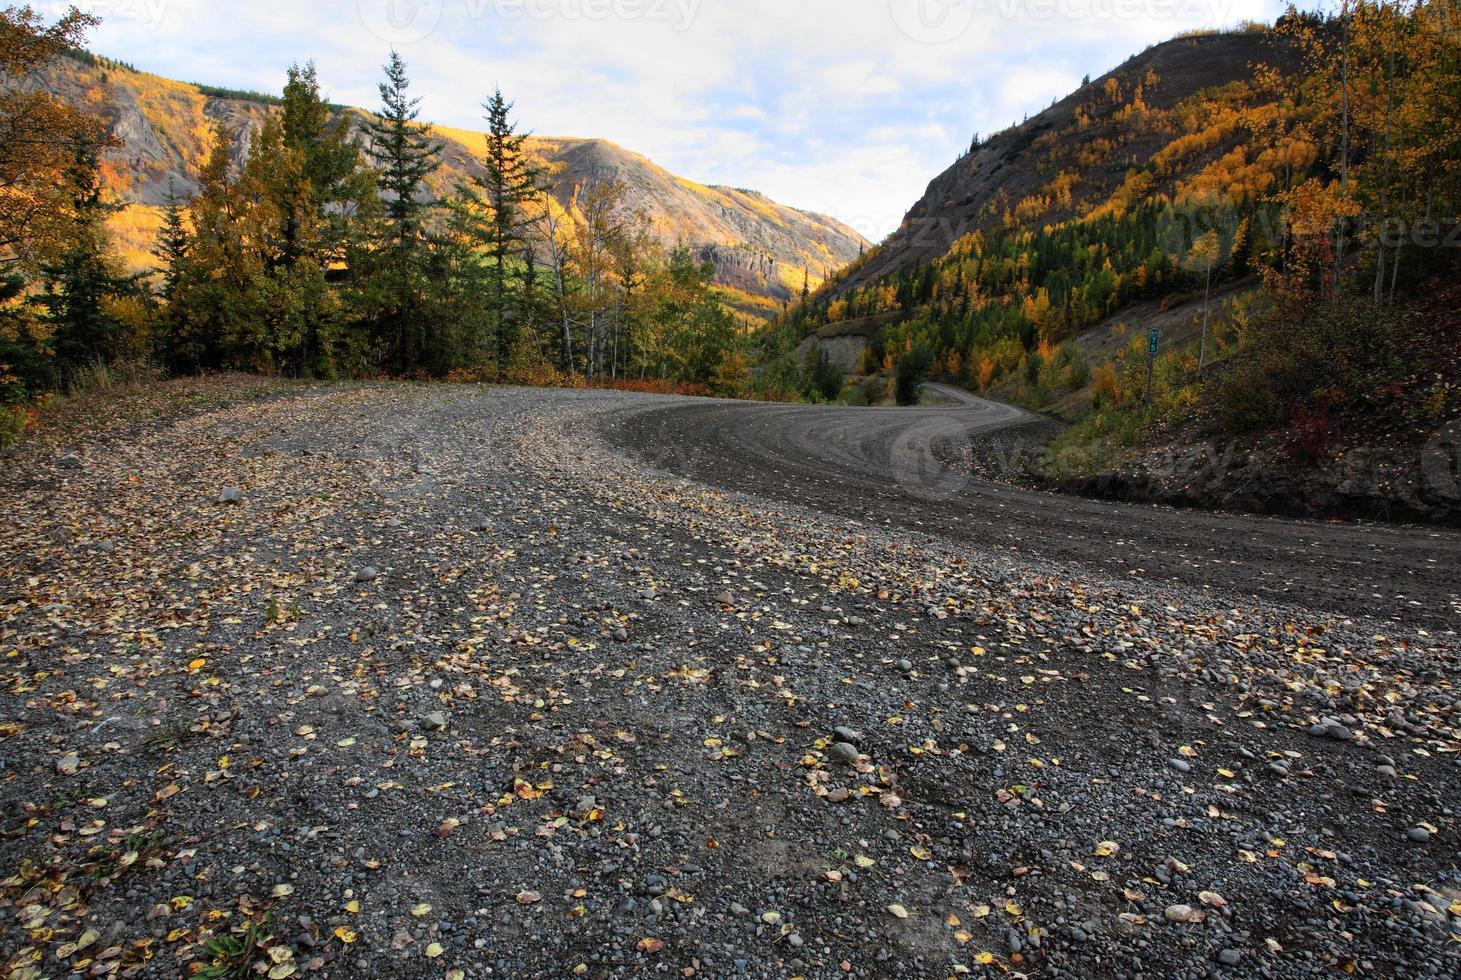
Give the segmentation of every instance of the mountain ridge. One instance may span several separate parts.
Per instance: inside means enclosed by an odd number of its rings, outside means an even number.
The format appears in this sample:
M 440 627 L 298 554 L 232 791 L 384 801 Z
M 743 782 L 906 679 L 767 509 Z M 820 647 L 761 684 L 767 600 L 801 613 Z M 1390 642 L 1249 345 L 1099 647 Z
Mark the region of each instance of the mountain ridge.
M 907 211 L 899 228 L 825 289 L 824 298 L 834 299 L 914 265 L 937 260 L 949 252 L 958 239 L 973 231 L 988 231 L 1000 224 L 1003 213 L 990 207 L 1003 201 L 1008 208 L 1049 189 L 1052 177 L 1026 155 L 1042 149 L 1041 138 L 1057 139 L 1083 108 L 1117 86 L 1118 100 L 1136 92 L 1152 110 L 1167 110 L 1207 89 L 1252 79 L 1258 65 L 1293 67 L 1295 54 L 1274 31 L 1252 30 L 1182 36 L 1152 45 L 1096 79 L 1087 81 L 1048 108 L 980 143 L 931 180 L 922 197 Z M 1145 133 L 1134 144 L 1118 142 L 1121 159 L 1095 161 L 1080 172 L 1074 189 L 1079 192 L 1064 204 L 1021 219 L 1021 224 L 1052 223 L 1082 216 L 1079 205 L 1104 200 L 1119 187 L 1131 168 L 1145 164 L 1142 155 L 1157 152 L 1165 143 L 1157 133 Z M 1086 140 L 1092 143 L 1103 138 L 1098 120 Z
M 529 136 L 528 149 L 551 171 L 550 190 L 561 205 L 569 202 L 575 187 L 591 174 L 611 173 L 627 186 L 626 205 L 645 214 L 653 237 L 668 247 L 684 245 L 716 267 L 716 279 L 740 313 L 761 318 L 772 316 L 797 295 L 805 278 L 814 289 L 827 274 L 858 256 L 868 244 L 857 232 L 828 216 L 778 203 L 760 192 L 698 182 L 676 175 L 643 156 L 605 138 Z M 151 266 L 149 247 L 171 187 L 184 197 L 193 192 L 216 125 L 233 135 L 236 160 L 241 163 L 251 139 L 278 105 L 273 96 L 224 90 L 144 72 L 106 58 L 79 53 L 27 78 L 26 84 L 101 115 L 123 145 L 107 152 L 103 165 L 109 187 L 129 207 L 113 221 L 126 262 L 135 269 Z M 481 173 L 482 132 L 433 124 L 434 133 L 443 141 L 443 166 L 433 180 L 433 191 L 445 194 L 458 182 Z M 369 110 L 336 105 L 337 113 L 369 118 Z

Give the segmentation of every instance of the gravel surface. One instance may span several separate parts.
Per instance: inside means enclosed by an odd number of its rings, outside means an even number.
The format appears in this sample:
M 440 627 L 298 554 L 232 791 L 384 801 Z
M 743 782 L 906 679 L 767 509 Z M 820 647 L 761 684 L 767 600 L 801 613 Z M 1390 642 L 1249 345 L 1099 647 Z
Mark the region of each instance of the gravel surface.
M 598 977 L 659 974 L 708 977 L 1034 975 L 1053 977 L 1455 976 L 1461 967 L 1455 535 L 1219 518 L 1069 501 L 981 486 L 938 464 L 938 444 L 1021 421 L 983 406 L 862 414 L 609 393 L 403 385 L 303 388 L 17 457 L 0 479 L 8 536 L 0 572 L 0 830 L 0 953 L 8 976 Z M 1139 569 L 1092 559 L 1128 516 Z M 1188 524 L 1221 529 L 1222 542 L 1168 555 Z
M 611 417 L 606 431 L 612 442 L 668 471 L 719 487 L 812 506 L 822 513 L 922 535 L 1027 563 L 1044 561 L 1089 575 L 1129 578 L 1210 594 L 1203 601 L 1279 602 L 1332 612 L 1381 616 L 1401 622 L 1455 629 L 1461 618 L 1461 530 L 1394 525 L 1325 523 L 1109 502 L 1038 491 L 975 475 L 1023 474 L 1023 456 L 1037 450 L 1023 435 L 1044 425 L 1038 417 L 963 394 L 971 404 L 959 408 L 869 409 L 763 405 L 709 400 L 677 405 L 668 403 Z

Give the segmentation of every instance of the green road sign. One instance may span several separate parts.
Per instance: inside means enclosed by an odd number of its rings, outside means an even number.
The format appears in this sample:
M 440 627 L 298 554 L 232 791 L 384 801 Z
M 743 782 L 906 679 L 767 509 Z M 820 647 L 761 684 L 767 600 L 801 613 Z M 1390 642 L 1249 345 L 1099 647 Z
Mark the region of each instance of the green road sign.
M 1158 353 L 1160 336 L 1160 331 L 1154 328 L 1149 331 L 1148 353 L 1153 356 Z

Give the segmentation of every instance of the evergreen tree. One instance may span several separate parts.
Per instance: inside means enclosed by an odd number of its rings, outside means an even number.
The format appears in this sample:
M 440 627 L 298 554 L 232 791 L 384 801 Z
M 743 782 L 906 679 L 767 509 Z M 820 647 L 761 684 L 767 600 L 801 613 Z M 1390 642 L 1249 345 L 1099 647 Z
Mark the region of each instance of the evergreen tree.
M 0 407 L 22 402 L 51 383 L 51 364 L 35 321 L 33 306 L 26 300 L 27 284 L 25 278 L 17 273 L 0 271 Z
M 473 177 L 473 186 L 468 193 L 471 210 L 476 216 L 476 235 L 487 256 L 490 325 L 498 363 L 504 365 L 522 324 L 527 290 L 520 276 L 515 278 L 512 270 L 525 260 L 530 248 L 526 236 L 528 220 L 526 205 L 537 196 L 539 172 L 526 153 L 527 134 L 518 133 L 510 117 L 512 106 L 497 88 L 484 106 L 488 127 L 482 176 Z
M 430 218 L 438 205 L 426 199 L 426 180 L 439 168 L 442 143 L 431 137 L 431 126 L 418 123 L 420 98 L 410 98 L 406 64 L 393 50 L 380 91 L 382 103 L 379 119 L 369 124 L 370 152 L 378 169 L 378 185 L 385 198 L 383 228 L 371 246 L 369 266 L 362 271 L 366 278 L 364 295 L 379 342 L 384 346 L 388 368 L 403 374 L 431 367 L 428 347 L 439 353 L 439 343 L 426 320 Z
M 106 220 L 123 207 L 106 200 L 101 180 L 97 145 L 82 134 L 75 141 L 74 155 L 65 177 L 70 194 L 69 223 L 62 248 L 55 259 L 41 265 L 44 287 L 42 301 L 53 330 L 54 351 L 63 374 L 87 365 L 110 362 L 120 351 L 122 327 L 108 310 L 109 301 L 134 290 L 133 283 L 117 272 Z
M 289 68 L 283 98 L 283 136 L 285 144 L 302 154 L 301 178 L 309 184 L 308 199 L 314 210 L 320 233 L 320 259 L 327 262 L 339 261 L 345 253 L 352 221 L 371 208 L 375 189 L 374 178 L 364 166 L 359 146 L 351 136 L 349 118 L 343 114 L 337 117 L 322 95 L 313 61 L 302 67 L 296 65 Z
M 220 126 L 199 178 L 200 189 L 188 211 L 193 231 L 191 243 L 170 302 L 162 344 L 164 358 L 171 371 L 192 374 L 238 362 L 243 349 L 249 345 L 242 328 L 256 312 L 254 292 L 258 274 L 241 233 L 241 206 L 232 176 L 233 138 Z
M 152 254 L 161 264 L 162 288 L 161 293 L 164 299 L 172 301 L 184 270 L 183 265 L 191 245 L 192 237 L 185 220 L 185 209 L 176 191 L 175 181 L 170 177 L 166 202 L 163 209 L 163 223 L 152 249 Z
M 378 119 L 367 124 L 367 132 L 371 142 L 370 152 L 378 168 L 378 187 L 386 195 L 385 212 L 388 227 L 388 245 L 400 253 L 408 253 L 421 247 L 425 237 L 431 204 L 422 200 L 428 178 L 442 165 L 439 157 L 443 144 L 431 136 L 431 126 L 418 122 L 420 99 L 407 95 L 410 84 L 404 60 L 393 50 L 390 61 L 385 67 L 386 81 L 379 85 L 382 106 Z

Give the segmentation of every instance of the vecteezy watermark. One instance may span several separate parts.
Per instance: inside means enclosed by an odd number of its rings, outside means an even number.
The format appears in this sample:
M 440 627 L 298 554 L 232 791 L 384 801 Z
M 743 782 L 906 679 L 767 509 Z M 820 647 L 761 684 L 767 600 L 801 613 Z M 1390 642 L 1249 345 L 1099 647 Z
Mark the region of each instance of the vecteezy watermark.
M 900 432 L 889 450 L 889 465 L 892 478 L 910 495 L 926 500 L 948 500 L 969 484 L 972 468 L 969 430 L 966 425 L 948 416 L 932 416 L 914 422 Z
M 100 18 L 104 22 L 115 21 L 127 21 L 148 31 L 156 31 L 164 21 L 172 0 L 94 0 L 90 2 L 77 4 L 70 0 L 47 0 L 41 3 L 31 3 L 32 7 L 54 20 L 65 14 L 73 6 L 84 7 L 84 12 Z
M 357 0 L 357 7 L 362 24 L 375 36 L 393 45 L 408 44 L 422 40 L 434 33 L 442 21 L 444 10 L 444 0 Z
M 496 20 L 576 21 L 599 22 L 614 20 L 638 20 L 669 24 L 676 32 L 686 31 L 693 23 L 703 0 L 449 0 L 438 0 L 356 0 L 361 22 L 377 37 L 392 44 L 408 44 L 425 39 L 439 29 L 448 15 L 469 21 Z
M 1066 20 L 1070 21 L 1177 20 L 1195 23 L 1228 23 L 1234 0 L 888 0 L 893 22 L 907 37 L 924 44 L 945 44 L 966 35 L 982 14 L 986 20 L 1022 19 L 1036 21 Z
M 889 9 L 895 24 L 907 37 L 924 44 L 940 44 L 950 42 L 964 35 L 973 25 L 981 0 L 889 0 Z

